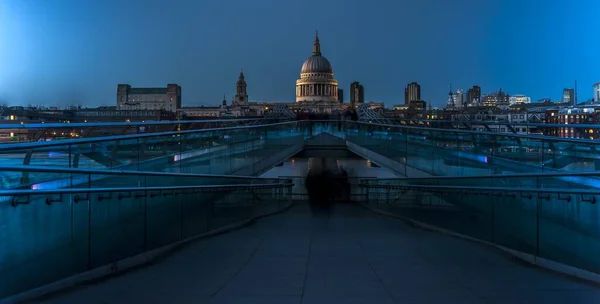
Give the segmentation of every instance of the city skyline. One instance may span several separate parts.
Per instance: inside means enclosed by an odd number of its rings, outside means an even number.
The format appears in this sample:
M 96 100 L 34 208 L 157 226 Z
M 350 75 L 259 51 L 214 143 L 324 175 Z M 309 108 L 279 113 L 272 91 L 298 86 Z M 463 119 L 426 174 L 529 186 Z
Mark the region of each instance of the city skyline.
M 503 88 L 507 93 L 529 95 L 533 101 L 546 97 L 559 101 L 563 88 L 571 87 L 577 79 L 579 102 L 592 98 L 592 85 L 600 80 L 599 63 L 592 58 L 595 47 L 572 47 L 586 44 L 585 34 L 598 25 L 594 18 L 585 17 L 596 3 L 576 4 L 566 7 L 538 6 L 510 1 L 483 4 L 469 0 L 456 4 L 439 3 L 436 10 L 428 10 L 429 0 L 419 4 L 406 2 L 353 6 L 354 2 L 328 1 L 318 3 L 319 10 L 312 15 L 301 13 L 315 4 L 306 2 L 291 12 L 286 4 L 267 1 L 248 3 L 233 1 L 196 4 L 180 2 L 170 6 L 173 14 L 164 14 L 165 1 L 131 1 L 131 9 L 114 10 L 118 3 L 112 0 L 92 5 L 73 1 L 63 1 L 59 5 L 5 0 L 0 6 L 0 17 L 4 25 L 0 30 L 0 99 L 14 105 L 39 104 L 62 106 L 80 104 L 84 106 L 113 105 L 116 83 L 128 83 L 137 87 L 153 87 L 175 82 L 183 87 L 183 105 L 217 105 L 225 92 L 231 98 L 240 68 L 244 69 L 251 101 L 293 101 L 299 66 L 310 54 L 314 30 L 319 29 L 324 55 L 331 61 L 341 89 L 348 90 L 351 82 L 358 81 L 366 87 L 365 101 L 385 102 L 387 107 L 404 102 L 404 87 L 413 80 L 422 85 L 422 98 L 439 107 L 445 106 L 448 85 L 466 90 L 474 84 L 481 85 L 483 94 Z M 522 23 L 503 26 L 501 14 L 509 11 L 512 17 L 529 16 Z M 436 24 L 419 27 L 409 26 L 422 19 L 410 17 L 413 13 Z M 374 20 L 355 24 L 343 21 L 356 16 Z M 400 11 L 405 19 L 394 17 L 392 11 Z M 462 37 L 482 37 L 472 43 Z M 557 24 L 552 19 L 560 15 L 563 21 Z M 254 17 L 252 22 L 243 21 L 249 15 Z M 231 13 L 226 7 L 236 7 Z M 391 27 L 380 18 L 395 25 Z M 471 27 L 472 22 L 482 27 Z M 538 48 L 549 43 L 551 47 Z M 150 20 L 165 20 L 159 23 Z

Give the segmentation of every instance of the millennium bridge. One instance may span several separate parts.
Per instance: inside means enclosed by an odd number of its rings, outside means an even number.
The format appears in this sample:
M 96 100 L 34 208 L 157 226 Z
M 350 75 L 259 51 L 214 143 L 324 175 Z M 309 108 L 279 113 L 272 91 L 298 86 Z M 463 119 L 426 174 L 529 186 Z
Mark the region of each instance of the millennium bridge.
M 46 124 L 18 126 L 36 130 L 31 141 L 0 144 L 0 303 L 34 302 L 39 303 L 187 303 L 559 303 L 597 303 L 600 298 L 600 220 L 597 203 L 600 196 L 599 141 L 563 138 L 531 134 L 504 133 L 394 121 L 379 117 L 362 108 L 358 120 L 297 120 L 283 109 L 262 119 L 242 120 L 88 124 Z M 331 160 L 346 171 L 351 193 L 337 200 L 328 214 L 310 212 L 304 183 L 310 158 Z M 84 136 L 52 141 L 40 140 L 46 133 L 75 128 Z

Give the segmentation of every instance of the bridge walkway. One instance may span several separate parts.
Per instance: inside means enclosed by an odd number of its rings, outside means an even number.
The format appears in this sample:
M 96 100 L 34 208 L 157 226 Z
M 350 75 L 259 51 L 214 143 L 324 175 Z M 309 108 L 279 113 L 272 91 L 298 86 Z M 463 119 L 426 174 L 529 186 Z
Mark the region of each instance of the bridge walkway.
M 71 289 L 35 302 L 40 303 L 304 303 L 563 303 L 596 303 L 600 296 L 600 289 L 593 285 L 518 262 L 495 250 L 479 244 L 413 227 L 400 220 L 378 215 L 357 205 L 337 205 L 330 216 L 312 214 L 307 204 L 300 204 L 283 213 L 256 221 L 253 225 L 219 236 L 196 242 L 156 263 L 115 277 Z

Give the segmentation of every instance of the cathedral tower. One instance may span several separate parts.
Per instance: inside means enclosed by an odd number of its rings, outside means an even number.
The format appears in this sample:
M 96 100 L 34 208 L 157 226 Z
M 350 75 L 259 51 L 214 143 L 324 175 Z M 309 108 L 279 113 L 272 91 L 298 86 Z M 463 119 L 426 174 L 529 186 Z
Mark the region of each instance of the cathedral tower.
M 244 78 L 243 70 L 241 70 L 240 73 L 238 80 L 236 84 L 236 94 L 233 101 L 233 105 L 243 105 L 247 104 L 248 100 L 247 90 L 247 86 L 246 82 Z

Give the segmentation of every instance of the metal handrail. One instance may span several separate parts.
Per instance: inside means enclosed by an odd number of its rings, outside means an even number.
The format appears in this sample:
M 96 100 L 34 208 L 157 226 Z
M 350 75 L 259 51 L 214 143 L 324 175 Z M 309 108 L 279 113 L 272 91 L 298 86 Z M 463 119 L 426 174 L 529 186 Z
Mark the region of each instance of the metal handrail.
M 281 118 L 261 117 L 262 118 L 224 119 L 207 120 L 203 119 L 199 120 L 159 121 L 137 122 L 102 122 L 80 123 L 50 123 L 16 124 L 0 124 L 0 129 L 37 129 L 60 128 L 100 127 L 114 127 L 137 126 L 175 125 L 180 124 L 209 123 L 219 123 L 252 121 L 277 120 Z M 504 126 L 508 125 L 515 126 L 547 128 L 600 128 L 600 124 L 570 124 L 566 126 L 562 124 L 521 123 L 516 122 L 478 121 L 442 120 L 417 120 L 390 118 L 383 117 L 379 118 L 374 117 L 369 120 L 378 121 L 394 121 L 410 123 L 443 123 L 460 124 L 467 123 L 473 125 Z M 310 120 L 313 121 L 336 121 L 334 120 Z
M 222 185 L 209 185 L 187 186 L 175 186 L 153 187 L 139 187 L 95 188 L 76 188 L 58 189 L 36 190 L 0 190 L 0 197 L 13 196 L 38 195 L 74 194 L 81 193 L 122 192 L 162 191 L 187 190 L 201 190 L 201 192 L 219 191 L 240 190 L 270 189 L 292 187 L 293 183 L 279 183 L 275 184 L 244 184 Z
M 411 130 L 447 133 L 464 134 L 489 135 L 490 136 L 525 139 L 533 139 L 542 141 L 559 142 L 564 142 L 576 144 L 592 144 L 596 145 L 600 143 L 596 140 L 584 139 L 578 139 L 564 138 L 552 136 L 535 135 L 525 134 L 507 134 L 495 132 L 483 131 L 478 131 L 455 129 L 434 128 L 403 125 L 393 125 L 377 123 L 356 121 L 357 124 L 377 126 L 391 128 L 406 129 Z
M 408 177 L 386 178 L 378 178 L 377 181 L 396 181 L 419 180 L 428 180 L 432 179 L 439 180 L 472 179 L 482 178 L 503 178 L 510 178 L 547 177 L 571 177 L 569 176 L 578 177 L 580 176 L 585 177 L 600 177 L 600 172 L 596 171 L 560 171 L 558 172 L 550 172 L 528 173 L 495 174 L 489 175 L 472 175 L 450 176 L 438 176 L 416 177 Z
M 179 131 L 173 131 L 153 133 L 122 135 L 97 137 L 89 138 L 68 139 L 57 141 L 34 142 L 7 144 L 0 145 L 0 151 L 21 150 L 38 148 L 43 147 L 63 146 L 81 144 L 93 143 L 109 141 L 126 140 L 152 137 L 189 134 L 222 131 L 228 131 L 252 129 L 290 124 L 296 124 L 297 120 L 290 122 L 283 122 L 268 124 L 248 126 L 241 126 L 217 128 Z
M 232 131 L 284 125 L 290 125 L 309 122 L 309 123 L 322 122 L 332 123 L 335 122 L 348 122 L 341 120 L 312 120 L 307 121 L 290 121 L 248 126 L 240 126 L 180 131 L 174 131 L 151 133 L 135 134 L 111 136 L 106 136 L 89 138 L 67 139 L 58 141 L 34 142 L 7 144 L 0 145 L 0 151 L 20 149 L 32 149 L 42 147 L 50 147 L 75 144 L 97 143 L 98 142 L 135 139 L 161 136 L 178 135 L 222 131 Z M 360 122 L 356 121 L 355 123 L 361 125 L 365 125 L 421 131 L 431 131 L 444 133 L 498 136 L 510 138 L 531 139 L 543 141 L 558 142 L 563 142 L 577 144 L 598 144 L 597 141 L 586 139 L 574 139 L 549 136 L 518 134 L 501 134 L 496 132 L 478 131 L 422 127 L 399 125 L 394 125 L 366 122 Z
M 365 188 L 403 190 L 419 190 L 424 192 L 438 190 L 457 192 L 464 193 L 470 191 L 488 191 L 492 192 L 495 191 L 507 193 L 521 192 L 535 192 L 544 193 L 567 194 L 598 195 L 600 195 L 600 190 L 581 189 L 559 188 L 535 188 L 503 187 L 488 187 L 466 186 L 450 186 L 428 185 L 374 185 L 361 183 L 360 186 Z
M 353 181 L 359 181 L 356 183 L 360 183 L 366 180 L 378 180 L 378 178 L 374 176 L 372 177 L 366 176 L 362 177 L 354 176 L 350 176 L 346 177 L 331 177 L 331 179 L 345 179 Z M 279 176 L 279 179 L 285 180 L 289 180 L 290 181 L 294 179 L 304 179 L 307 177 L 305 176 Z M 1 166 L 0 169 L 1 171 Z
M 265 120 L 265 118 L 250 118 L 246 119 L 229 119 L 207 120 L 190 120 L 168 121 L 131 122 L 105 122 L 83 123 L 44 123 L 22 124 L 0 124 L 0 129 L 33 129 L 64 128 L 96 127 L 113 127 L 138 126 L 172 125 L 202 123 L 214 123 L 235 122 L 252 121 Z
M 240 179 L 263 180 L 287 180 L 283 178 L 268 178 L 252 176 L 227 175 L 221 174 L 206 174 L 184 173 L 163 172 L 157 171 L 143 171 L 121 170 L 106 170 L 98 169 L 76 168 L 67 168 L 23 165 L 15 166 L 0 166 L 0 171 L 34 172 L 53 173 L 89 174 L 106 175 L 132 175 L 155 176 L 176 176 L 187 177 L 210 178 L 223 178 Z
M 413 123 L 440 123 L 459 124 L 463 124 L 465 123 L 476 126 L 478 125 L 499 126 L 508 126 L 506 125 L 515 126 L 527 127 L 548 128 L 600 128 L 600 124 L 569 124 L 567 125 L 563 124 L 529 123 L 507 122 L 500 122 L 495 121 L 493 122 L 477 121 L 443 120 L 411 120 L 391 118 L 386 118 L 382 119 L 372 119 L 375 120 L 394 120 L 400 122 Z M 428 127 L 436 129 L 438 129 L 434 127 Z M 513 115 L 519 115 L 518 113 Z

